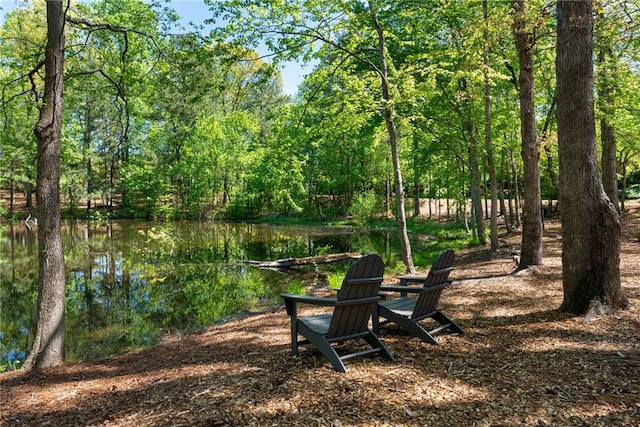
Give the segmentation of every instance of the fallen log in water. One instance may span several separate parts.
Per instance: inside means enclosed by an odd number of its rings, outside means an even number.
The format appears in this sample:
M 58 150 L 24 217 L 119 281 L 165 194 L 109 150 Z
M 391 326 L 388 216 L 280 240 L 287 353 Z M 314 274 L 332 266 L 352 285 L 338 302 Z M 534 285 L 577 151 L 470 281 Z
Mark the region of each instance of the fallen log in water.
M 261 268 L 289 268 L 297 266 L 323 264 L 352 259 L 359 259 L 362 255 L 358 253 L 339 253 L 337 254 L 329 254 L 310 257 L 298 258 L 289 258 L 270 261 L 246 261 L 244 262 Z

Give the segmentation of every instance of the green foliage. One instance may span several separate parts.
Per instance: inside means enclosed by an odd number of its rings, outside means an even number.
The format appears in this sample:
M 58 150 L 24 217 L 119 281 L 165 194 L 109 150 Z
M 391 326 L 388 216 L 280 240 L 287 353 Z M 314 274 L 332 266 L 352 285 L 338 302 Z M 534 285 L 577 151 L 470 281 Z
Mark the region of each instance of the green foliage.
M 85 214 L 81 207 L 92 201 L 88 216 L 100 219 L 103 214 L 158 220 L 232 218 L 239 219 L 296 217 L 301 221 L 353 216 L 352 224 L 370 224 L 388 209 L 382 203 L 393 191 L 393 175 L 378 72 L 377 39 L 366 3 L 305 1 L 210 1 L 212 18 L 227 25 L 213 28 L 213 35 L 175 32 L 175 15 L 154 4 L 137 0 L 79 2 L 81 17 L 119 29 L 136 29 L 127 33 L 69 23 L 61 182 L 64 201 L 72 215 Z M 461 0 L 454 2 L 372 2 L 385 33 L 388 51 L 390 87 L 400 140 L 398 148 L 406 196 L 456 200 L 458 206 L 466 206 L 470 182 L 469 147 L 484 137 L 482 48 L 484 23 L 477 2 Z M 38 108 L 36 96 L 20 96 L 41 92 L 41 73 L 32 74 L 35 92 L 26 76 L 42 60 L 45 31 L 43 4 L 30 3 L 9 13 L 0 30 L 0 79 L 4 86 L 3 131 L 0 135 L 0 186 L 26 192 L 35 177 L 35 145 L 32 131 Z M 504 188 L 522 179 L 517 90 L 517 53 L 513 45 L 511 3 L 489 1 L 488 39 L 493 141 L 499 180 Z M 640 108 L 638 84 L 636 27 L 626 26 L 621 10 L 604 4 L 598 11 L 597 47 L 612 51 L 605 65 L 616 72 L 615 111 L 609 115 L 619 144 L 619 162 L 631 170 L 638 164 L 638 123 L 633 112 Z M 536 115 L 540 118 L 539 131 L 551 160 L 541 157 L 544 169 L 558 172 L 553 103 L 555 90 L 553 37 L 537 37 L 536 42 Z M 314 61 L 296 99 L 284 97 L 277 69 L 279 62 L 292 59 Z M 552 33 L 552 17 L 543 1 L 533 1 L 526 8 L 537 34 Z M 543 197 L 556 197 L 549 173 L 542 173 Z M 264 45 L 274 53 L 268 64 L 260 59 Z M 481 170 L 487 162 L 482 151 L 479 160 Z M 104 211 L 95 209 L 97 202 L 106 204 Z
M 0 373 L 2 373 L 8 371 L 19 369 L 21 362 L 20 360 L 10 361 L 4 361 L 0 360 Z
M 382 202 L 379 197 L 372 190 L 367 192 L 357 194 L 354 198 L 349 209 L 349 213 L 357 220 L 364 222 L 370 221 L 379 216 L 383 209 Z
M 628 187 L 627 188 L 625 194 L 625 198 L 628 199 L 639 199 L 640 197 L 640 184 L 635 184 Z
M 400 260 L 394 257 L 394 259 L 392 263 L 390 262 L 388 266 L 385 269 L 385 273 L 390 274 L 402 274 L 406 273 L 407 269 L 405 264 Z M 415 261 L 415 256 L 414 258 L 414 263 Z
M 333 272 L 329 273 L 326 278 L 328 287 L 331 289 L 336 290 L 341 288 L 344 277 L 346 273 L 346 269 L 342 269 L 344 270 L 340 270 Z

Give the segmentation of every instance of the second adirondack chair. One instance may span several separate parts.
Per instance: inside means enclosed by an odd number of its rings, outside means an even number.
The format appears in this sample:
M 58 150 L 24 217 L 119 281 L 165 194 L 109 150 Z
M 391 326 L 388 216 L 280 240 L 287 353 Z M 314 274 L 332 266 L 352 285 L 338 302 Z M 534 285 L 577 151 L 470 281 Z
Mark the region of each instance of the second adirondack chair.
M 400 293 L 400 296 L 380 302 L 377 307 L 379 317 L 385 320 L 374 322 L 374 332 L 379 333 L 379 326 L 392 322 L 396 324 L 427 343 L 438 344 L 434 335 L 444 330 L 448 330 L 454 333 L 462 334 L 463 330 L 437 307 L 442 291 L 451 284 L 448 278 L 454 264 L 455 254 L 453 250 L 447 248 L 438 258 L 431 268 L 427 276 L 420 277 L 410 276 L 400 276 L 401 286 L 381 286 L 381 292 L 389 292 Z M 429 330 L 419 322 L 426 319 L 433 319 L 438 326 Z M 422 284 L 422 286 L 409 286 L 412 284 Z

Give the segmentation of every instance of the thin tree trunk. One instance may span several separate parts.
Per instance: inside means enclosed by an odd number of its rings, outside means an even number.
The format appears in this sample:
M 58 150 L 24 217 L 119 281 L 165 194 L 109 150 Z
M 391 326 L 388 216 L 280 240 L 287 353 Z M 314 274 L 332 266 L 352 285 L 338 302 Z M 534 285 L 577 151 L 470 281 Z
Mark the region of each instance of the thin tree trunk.
M 469 144 L 469 165 L 471 176 L 471 180 L 470 191 L 472 207 L 472 215 L 474 226 L 474 230 L 477 232 L 476 237 L 481 245 L 486 243 L 486 236 L 483 218 L 483 212 L 480 185 L 479 163 L 478 158 L 478 143 L 476 137 L 475 127 L 471 121 L 467 121 L 465 126 L 470 135 Z
M 617 180 L 616 144 L 615 131 L 609 120 L 615 113 L 612 82 L 609 73 L 606 54 L 603 48 L 599 53 L 598 58 L 601 81 L 599 89 L 599 97 L 601 110 L 603 115 L 600 121 L 601 128 L 602 158 L 601 162 L 602 172 L 602 178 L 605 191 L 616 208 L 619 208 L 619 204 Z
M 25 196 L 26 208 L 30 210 L 33 208 L 33 186 L 32 181 L 33 177 L 32 174 L 32 170 L 29 166 L 26 171 L 27 182 L 25 184 Z
M 62 0 L 50 0 L 46 2 L 47 18 L 47 42 L 45 62 L 45 92 L 39 120 L 34 130 L 38 141 L 37 180 L 36 192 L 38 216 L 39 292 L 35 338 L 31 351 L 24 365 L 25 368 L 43 368 L 60 365 L 64 360 L 65 332 L 64 314 L 65 296 L 65 272 L 60 223 L 61 221 L 59 192 L 63 77 L 64 45 L 64 12 Z
M 513 218 L 517 228 L 521 227 L 520 208 L 520 190 L 519 190 L 517 169 L 516 165 L 513 151 L 509 150 L 512 175 L 512 180 L 513 186 L 512 190 L 513 194 L 513 205 L 514 203 L 513 212 Z
M 593 83 L 593 4 L 591 0 L 577 1 L 562 1 L 557 3 L 557 48 L 556 67 L 558 100 L 557 107 L 560 168 L 560 200 L 562 228 L 562 257 L 564 298 L 560 309 L 576 314 L 598 314 L 610 312 L 627 306 L 628 302 L 621 289 L 620 274 L 620 251 L 621 225 L 618 213 L 605 192 L 598 168 L 596 142 Z
M 9 216 L 12 216 L 14 211 L 15 190 L 15 184 L 13 178 L 11 178 L 10 181 L 10 188 L 9 213 L 8 211 Z M 13 176 L 13 171 L 10 171 L 10 176 Z
M 559 186 L 557 177 L 554 168 L 553 156 L 547 142 L 550 132 L 552 118 L 555 117 L 555 109 L 557 100 L 557 96 L 554 94 L 551 104 L 546 116 L 542 132 L 541 143 L 544 150 L 547 162 L 547 172 L 557 195 L 559 192 Z M 553 212 L 553 199 L 551 196 L 549 202 L 550 212 Z
M 483 35 L 484 45 L 483 50 L 484 80 L 484 99 L 485 121 L 485 146 L 487 157 L 487 166 L 489 174 L 491 199 L 490 218 L 490 250 L 493 255 L 497 252 L 499 243 L 498 238 L 497 213 L 498 207 L 497 184 L 491 133 L 492 129 L 491 122 L 491 103 L 489 73 L 489 62 L 488 9 L 487 0 L 483 0 L 483 6 L 484 24 Z
M 542 263 L 542 239 L 543 233 L 541 207 L 541 195 L 539 161 L 539 143 L 536 126 L 534 99 L 533 50 L 534 37 L 527 28 L 527 24 L 524 0 L 515 0 L 513 4 L 514 12 L 514 35 L 520 64 L 519 81 L 519 89 L 522 147 L 522 153 L 524 173 L 524 195 L 522 237 L 520 260 L 518 270 Z
M 398 136 L 394 121 L 394 108 L 390 91 L 387 71 L 386 52 L 386 44 L 383 30 L 378 20 L 377 14 L 371 1 L 368 2 L 373 23 L 378 36 L 378 50 L 380 61 L 380 73 L 384 104 L 385 121 L 389 135 L 395 182 L 396 197 L 397 219 L 399 227 L 401 245 L 403 252 L 403 261 L 411 274 L 416 272 L 413 262 L 410 241 L 409 241 L 406 221 L 405 200 L 399 154 L 398 147 Z
M 413 136 L 413 184 L 414 200 L 413 213 L 416 218 L 420 216 L 420 197 L 421 193 L 420 178 L 420 172 L 422 169 L 419 165 L 418 153 L 419 149 L 419 140 L 414 131 Z

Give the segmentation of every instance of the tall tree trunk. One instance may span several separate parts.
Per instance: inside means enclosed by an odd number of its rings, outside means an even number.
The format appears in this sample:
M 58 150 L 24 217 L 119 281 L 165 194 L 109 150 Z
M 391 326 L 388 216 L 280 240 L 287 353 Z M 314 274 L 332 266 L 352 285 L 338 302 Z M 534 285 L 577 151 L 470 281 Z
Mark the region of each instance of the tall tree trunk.
M 547 172 L 557 195 L 559 192 L 559 186 L 554 167 L 553 155 L 552 154 L 548 142 L 552 120 L 555 116 L 555 112 L 557 99 L 555 92 L 551 104 L 546 116 L 542 132 L 541 143 L 543 147 L 547 162 Z M 550 212 L 553 212 L 553 198 L 550 196 L 549 204 Z
M 541 194 L 539 160 L 540 154 L 535 115 L 534 98 L 533 49 L 534 41 L 533 34 L 527 30 L 527 24 L 524 0 L 515 0 L 513 4 L 514 12 L 514 24 L 513 29 L 519 60 L 520 69 L 519 74 L 519 89 L 522 147 L 522 153 L 524 173 L 524 198 L 523 209 L 522 238 L 519 270 L 542 263 L 542 240 L 543 232 L 541 208 Z
M 491 103 L 489 73 L 489 54 L 488 13 L 488 0 L 483 0 L 482 6 L 483 6 L 484 25 L 483 32 L 483 59 L 484 71 L 483 75 L 484 79 L 484 100 L 485 122 L 485 146 L 487 158 L 487 166 L 489 174 L 491 199 L 490 218 L 490 250 L 493 255 L 497 252 L 499 243 L 498 238 L 497 213 L 498 207 L 497 182 L 491 133 L 492 129 L 491 122 Z
M 599 97 L 602 114 L 600 121 L 601 130 L 602 158 L 601 164 L 602 170 L 602 178 L 605 191 L 616 208 L 619 207 L 617 176 L 616 146 L 615 129 L 610 123 L 610 119 L 615 113 L 612 78 L 609 74 L 605 50 L 603 48 L 598 55 L 599 69 L 601 80 L 599 87 Z
M 480 178 L 478 154 L 477 130 L 472 120 L 466 120 L 464 127 L 469 136 L 469 167 L 471 175 L 470 192 L 472 207 L 472 214 L 474 227 L 477 232 L 476 236 L 479 243 L 484 245 L 486 242 L 486 236 L 483 217 L 482 197 L 480 183 Z
M 413 213 L 415 218 L 419 217 L 421 212 L 420 205 L 421 188 L 420 181 L 421 174 L 420 173 L 421 170 L 418 153 L 419 151 L 419 139 L 416 132 L 414 130 L 413 135 L 413 186 L 414 200 Z
M 33 207 L 33 189 L 32 178 L 33 180 L 32 172 L 32 168 L 28 167 L 25 172 L 27 178 L 27 182 L 25 184 L 25 194 L 24 192 L 26 207 L 30 211 Z
M 47 18 L 47 42 L 45 62 L 45 83 L 43 104 L 40 111 L 40 117 L 35 129 L 38 144 L 36 197 L 37 201 L 38 221 L 39 288 L 36 330 L 32 349 L 24 365 L 27 369 L 32 368 L 44 368 L 59 365 L 64 361 L 64 342 L 65 329 L 64 316 L 65 294 L 65 271 L 60 224 L 61 219 L 59 193 L 60 163 L 60 145 L 62 114 L 63 72 L 64 50 L 64 23 L 65 11 L 61 0 L 50 0 L 46 2 Z
M 520 202 L 519 177 L 518 178 L 517 167 L 515 161 L 515 157 L 513 151 L 509 149 L 511 170 L 512 175 L 511 180 L 513 187 L 512 191 L 513 193 L 513 205 L 514 203 L 513 213 L 512 217 L 516 227 L 521 227 Z M 509 199 L 511 204 L 511 196 Z
M 611 312 L 627 306 L 628 302 L 621 289 L 619 264 L 621 225 L 618 213 L 605 192 L 598 168 L 596 142 L 593 85 L 593 2 L 589 0 L 577 1 L 558 1 L 557 6 L 557 50 L 556 65 L 558 100 L 557 105 L 560 178 L 560 204 L 562 227 L 562 254 L 564 298 L 561 306 L 561 310 L 577 314 Z
M 9 209 L 9 213 L 8 211 L 9 216 L 12 216 L 14 212 L 15 191 L 15 184 L 13 178 L 10 178 L 10 192 Z M 9 175 L 13 177 L 13 172 L 11 169 Z
M 620 210 L 625 211 L 625 203 L 627 187 L 627 166 L 629 162 L 634 155 L 632 151 L 628 149 L 623 148 L 621 154 L 620 163 L 622 179 L 621 183 Z
M 378 36 L 378 50 L 380 61 L 380 66 L 379 73 L 381 78 L 384 106 L 385 122 L 389 135 L 395 182 L 397 218 L 399 228 L 401 245 L 403 252 L 403 261 L 410 273 L 415 273 L 415 267 L 413 263 L 411 247 L 408 236 L 405 207 L 405 200 L 398 145 L 398 136 L 394 121 L 394 108 L 389 86 L 386 57 L 386 45 L 384 33 L 377 16 L 375 8 L 370 0 L 368 3 L 372 20 Z

